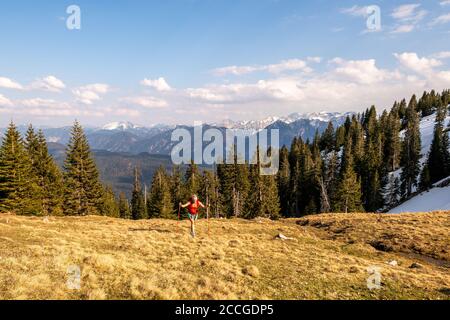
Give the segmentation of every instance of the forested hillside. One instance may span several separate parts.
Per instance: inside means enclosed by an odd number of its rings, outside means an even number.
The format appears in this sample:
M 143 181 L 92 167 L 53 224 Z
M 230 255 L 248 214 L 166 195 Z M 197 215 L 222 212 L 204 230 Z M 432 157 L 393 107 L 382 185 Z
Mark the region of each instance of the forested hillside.
M 252 165 L 238 163 L 236 154 L 234 164 L 218 164 L 211 170 L 201 170 L 193 163 L 184 168 L 161 165 L 155 172 L 151 181 L 142 181 L 142 171 L 146 169 L 148 164 L 127 165 L 128 178 L 121 172 L 115 174 L 122 183 L 134 182 L 131 198 L 123 192 L 117 198 L 110 186 L 100 180 L 98 165 L 94 160 L 85 133 L 77 121 L 72 128 L 70 141 L 64 155 L 63 171 L 58 167 L 50 154 L 42 131 L 36 132 L 31 125 L 23 138 L 12 122 L 4 136 L 0 150 L 0 210 L 22 214 L 80 215 L 97 214 L 136 219 L 151 218 L 175 218 L 179 202 L 187 199 L 193 194 L 198 194 L 206 204 L 212 216 L 253 218 L 258 216 L 276 219 L 280 217 L 296 217 L 309 214 L 333 212 L 371 212 L 387 210 L 408 199 L 419 191 L 427 190 L 436 182 L 450 175 L 449 126 L 445 124 L 449 111 L 450 91 L 426 93 L 419 99 L 414 95 L 411 99 L 395 102 L 391 110 L 378 114 L 374 105 L 362 113 L 347 117 L 344 124 L 335 128 L 331 122 L 323 134 L 317 133 L 312 141 L 295 137 L 290 146 L 283 146 L 280 151 L 280 170 L 276 176 L 261 176 L 259 163 Z M 434 128 L 428 154 L 422 154 L 423 145 L 420 128 L 421 118 L 434 115 Z M 110 165 L 102 168 L 112 174 L 120 168 L 109 153 L 105 153 L 96 160 L 101 163 L 101 157 L 107 157 Z

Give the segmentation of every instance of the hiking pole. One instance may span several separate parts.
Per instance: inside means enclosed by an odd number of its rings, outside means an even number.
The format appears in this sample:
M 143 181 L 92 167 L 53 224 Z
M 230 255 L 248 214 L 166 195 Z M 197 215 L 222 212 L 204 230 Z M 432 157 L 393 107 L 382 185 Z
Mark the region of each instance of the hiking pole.
M 208 238 L 210 235 L 210 231 L 209 216 L 209 203 L 206 210 L 207 212 L 207 228 Z
M 181 210 L 181 206 L 179 203 L 178 214 L 178 232 L 180 232 L 180 218 Z

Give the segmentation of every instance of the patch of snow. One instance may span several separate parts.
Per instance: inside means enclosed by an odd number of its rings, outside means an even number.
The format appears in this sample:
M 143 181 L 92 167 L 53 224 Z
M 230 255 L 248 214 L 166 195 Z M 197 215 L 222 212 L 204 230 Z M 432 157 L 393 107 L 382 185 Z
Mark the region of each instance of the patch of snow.
M 102 130 L 123 130 L 136 129 L 141 127 L 136 125 L 135 125 L 129 122 L 112 122 L 114 123 L 110 123 L 102 127 Z
M 427 192 L 424 192 L 414 197 L 397 207 L 389 211 L 388 213 L 396 213 L 419 212 L 424 212 L 446 210 L 450 210 L 450 186 L 442 188 L 434 188 Z

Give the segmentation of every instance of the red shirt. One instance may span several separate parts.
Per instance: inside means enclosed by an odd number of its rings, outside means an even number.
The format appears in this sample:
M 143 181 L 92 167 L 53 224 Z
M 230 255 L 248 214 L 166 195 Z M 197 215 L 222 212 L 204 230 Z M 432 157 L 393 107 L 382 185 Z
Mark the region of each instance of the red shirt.
M 199 201 L 198 199 L 195 203 L 189 202 L 188 210 L 190 214 L 194 215 L 198 214 L 198 209 L 200 205 L 199 206 Z

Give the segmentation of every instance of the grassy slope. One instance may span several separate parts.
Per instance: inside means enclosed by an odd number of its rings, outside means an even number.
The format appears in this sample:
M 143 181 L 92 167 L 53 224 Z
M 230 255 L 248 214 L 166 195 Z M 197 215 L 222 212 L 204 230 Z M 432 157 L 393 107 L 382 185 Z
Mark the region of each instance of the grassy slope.
M 450 241 L 450 212 L 429 214 L 387 215 L 380 219 L 375 215 L 358 214 L 340 215 L 325 215 L 274 222 L 268 220 L 248 221 L 238 220 L 210 222 L 210 236 L 207 235 L 207 223 L 203 219 L 198 226 L 199 236 L 194 240 L 188 236 L 187 222 L 157 220 L 133 222 L 100 217 L 68 218 L 51 218 L 49 222 L 36 218 L 0 215 L 0 299 L 244 299 L 409 299 L 450 299 L 449 245 Z M 66 273 L 68 265 L 80 265 L 82 272 L 81 291 L 69 291 L 66 286 Z M 368 266 L 380 266 L 382 274 L 382 289 L 369 291 L 366 284 Z M 279 232 L 294 239 L 285 241 L 273 239 Z M 423 268 L 409 269 L 412 262 L 419 262 Z M 395 259 L 399 264 L 393 267 L 387 263 Z

